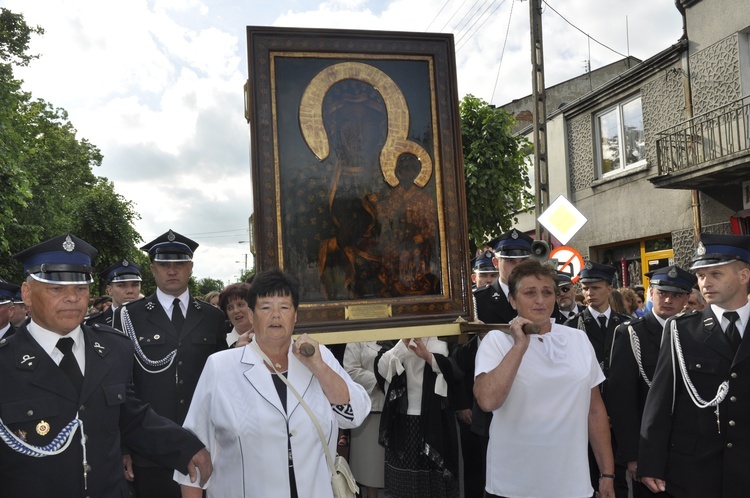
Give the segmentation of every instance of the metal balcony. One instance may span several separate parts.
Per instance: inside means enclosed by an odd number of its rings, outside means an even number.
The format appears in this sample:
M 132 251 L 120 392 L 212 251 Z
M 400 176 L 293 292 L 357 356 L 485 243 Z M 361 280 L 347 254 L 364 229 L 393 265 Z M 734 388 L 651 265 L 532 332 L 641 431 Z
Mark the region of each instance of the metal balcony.
M 750 178 L 750 96 L 746 96 L 731 103 L 715 109 L 658 133 L 656 143 L 658 167 L 658 175 L 650 180 L 656 187 L 676 189 L 695 189 L 700 190 L 734 184 Z

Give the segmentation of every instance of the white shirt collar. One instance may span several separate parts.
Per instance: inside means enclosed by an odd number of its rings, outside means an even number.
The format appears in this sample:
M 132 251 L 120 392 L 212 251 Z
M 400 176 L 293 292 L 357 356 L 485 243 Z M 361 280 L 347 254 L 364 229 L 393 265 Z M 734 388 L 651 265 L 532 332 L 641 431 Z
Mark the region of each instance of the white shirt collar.
M 506 297 L 506 299 L 509 295 L 509 286 L 498 279 L 498 282 L 502 290 Z
M 588 306 L 588 308 L 593 318 L 597 320 L 600 315 L 604 315 L 606 318 L 608 323 L 611 313 L 611 307 L 609 307 L 604 311 L 606 312 L 601 313 L 597 311 L 590 306 Z
M 655 313 L 654 309 L 652 307 L 651 312 L 653 315 L 655 317 L 662 327 L 662 329 L 663 329 L 666 322 L 666 319 L 663 319 Z
M 83 333 L 80 325 L 66 335 L 62 335 L 48 330 L 35 323 L 32 318 L 28 325 L 27 329 L 32 337 L 53 360 L 58 366 L 64 355 L 62 352 L 56 348 L 57 343 L 60 338 L 67 337 L 73 339 L 74 343 L 72 350 L 82 372 L 85 372 L 85 349 Z
M 744 336 L 744 332 L 750 318 L 750 301 L 743 306 L 735 310 L 728 310 L 713 304 L 710 305 L 713 312 L 718 319 L 719 319 L 722 330 L 726 330 L 729 322 L 723 315 L 725 311 L 736 311 L 739 316 L 737 327 L 741 335 Z
M 189 290 L 184 291 L 180 296 L 169 295 L 157 288 L 156 293 L 157 298 L 160 303 L 167 314 L 167 315 L 171 317 L 173 302 L 175 298 L 179 298 L 181 305 L 181 310 L 185 316 L 189 301 Z
M 11 326 L 10 321 L 6 326 L 1 329 L 0 330 L 0 338 L 1 338 L 7 333 Z

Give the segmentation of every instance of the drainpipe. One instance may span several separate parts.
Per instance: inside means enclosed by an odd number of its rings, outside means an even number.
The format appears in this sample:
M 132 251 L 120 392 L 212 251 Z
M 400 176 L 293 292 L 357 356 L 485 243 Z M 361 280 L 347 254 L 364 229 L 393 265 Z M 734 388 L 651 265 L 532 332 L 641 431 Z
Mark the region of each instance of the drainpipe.
M 688 40 L 687 48 L 682 55 L 683 77 L 682 79 L 685 109 L 685 116 L 688 120 L 693 117 L 693 110 L 691 80 L 690 63 L 689 61 L 690 49 L 687 27 L 687 21 L 686 12 L 680 0 L 675 0 L 675 5 L 682 17 L 683 23 L 683 30 L 682 39 Z M 691 205 L 693 217 L 694 241 L 698 241 L 702 229 L 699 191 L 694 188 L 691 192 L 692 201 Z

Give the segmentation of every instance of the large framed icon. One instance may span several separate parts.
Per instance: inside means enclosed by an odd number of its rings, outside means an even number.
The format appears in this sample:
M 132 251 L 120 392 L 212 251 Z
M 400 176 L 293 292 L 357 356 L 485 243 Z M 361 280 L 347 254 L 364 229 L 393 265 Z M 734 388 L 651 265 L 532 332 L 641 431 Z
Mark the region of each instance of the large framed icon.
M 246 88 L 246 116 L 250 124 L 256 264 L 259 271 L 277 266 L 300 280 L 301 294 L 297 328 L 312 330 L 348 330 L 405 325 L 446 323 L 471 314 L 465 198 L 453 42 L 452 35 L 437 34 L 258 27 L 247 27 L 249 76 Z

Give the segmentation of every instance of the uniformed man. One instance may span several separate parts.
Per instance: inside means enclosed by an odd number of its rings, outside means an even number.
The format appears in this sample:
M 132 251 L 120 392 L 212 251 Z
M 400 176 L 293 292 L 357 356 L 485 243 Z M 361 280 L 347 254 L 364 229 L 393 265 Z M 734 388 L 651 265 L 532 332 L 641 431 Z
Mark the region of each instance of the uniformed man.
M 10 324 L 17 329 L 21 327 L 28 319 L 27 315 L 28 311 L 23 301 L 20 289 L 20 286 L 17 286 L 19 290 L 15 295 L 13 299 L 13 306 L 14 310 L 10 318 Z
M 97 324 L 92 327 L 81 324 L 87 309 L 93 259 L 97 251 L 84 241 L 70 234 L 65 234 L 14 255 L 23 264 L 26 280 L 22 285 L 22 295 L 31 312 L 31 321 L 11 337 L 0 339 L 0 405 L 0 434 L 0 492 L 1 496 L 30 498 L 67 497 L 124 497 L 128 492 L 121 462 L 122 443 L 164 465 L 194 475 L 197 467 L 204 482 L 211 474 L 210 456 L 196 437 L 173 422 L 160 416 L 134 396 L 130 382 L 133 360 L 133 345 L 121 334 L 109 327 Z
M 699 311 L 703 310 L 706 306 L 706 301 L 699 289 L 693 288 L 689 296 L 688 301 L 684 307 L 684 311 L 688 311 L 692 310 Z
M 118 330 L 122 329 L 117 311 L 118 308 L 124 304 L 137 299 L 140 293 L 141 285 L 141 270 L 139 266 L 126 258 L 124 258 L 99 273 L 100 277 L 106 282 L 107 286 L 106 290 L 112 301 L 112 305 L 105 311 L 94 313 L 86 318 L 86 324 L 103 323 L 112 326 Z
M 695 271 L 700 289 L 709 304 L 703 311 L 691 311 L 671 318 L 666 322 L 664 340 L 644 410 L 638 459 L 638 474 L 652 492 L 666 491 L 665 495 L 680 498 L 718 497 L 731 498 L 750 496 L 750 473 L 747 466 L 750 461 L 750 342 L 749 336 L 750 308 L 747 297 L 750 280 L 750 236 L 701 234 L 690 269 Z
M 631 318 L 627 316 L 614 312 L 610 306 L 609 299 L 613 290 L 612 284 L 616 274 L 616 269 L 611 266 L 588 261 L 579 274 L 579 279 L 584 297 L 589 304 L 584 310 L 566 321 L 565 325 L 582 330 L 586 333 L 592 345 L 605 377 L 609 376 L 610 355 L 614 337 L 614 332 L 617 327 Z M 625 465 L 615 464 L 615 491 L 617 498 L 627 498 L 628 490 Z M 589 448 L 589 462 L 591 473 L 592 486 L 597 490 L 599 477 L 599 470 L 592 451 Z M 606 404 L 607 397 L 607 379 L 599 386 Z M 617 442 L 613 437 L 612 444 L 613 452 L 617 452 Z
M 676 266 L 669 266 L 647 273 L 650 283 L 648 293 L 653 306 L 650 312 L 643 317 L 626 322 L 616 329 L 608 380 L 607 408 L 618 445 L 615 457 L 618 463 L 626 465 L 631 478 L 634 498 L 653 495 L 636 477 L 639 438 L 642 415 L 646 399 L 653 377 L 661 344 L 664 325 L 668 318 L 681 312 L 697 279 L 694 275 Z
M 477 318 L 485 323 L 498 323 L 507 324 L 518 315 L 510 304 L 508 298 L 508 279 L 511 272 L 517 264 L 529 258 L 532 253 L 531 246 L 533 239 L 524 233 L 513 228 L 487 244 L 494 248 L 493 266 L 498 270 L 498 279 L 488 286 L 477 290 L 474 294 Z
M 564 272 L 558 271 L 558 292 L 557 296 L 558 314 L 555 320 L 559 323 L 564 323 L 567 319 L 571 318 L 584 310 L 584 307 L 578 304 L 575 299 L 577 289 L 577 285 L 573 282 L 570 274 Z
M 190 295 L 188 289 L 188 283 L 193 267 L 192 257 L 198 243 L 176 232 L 170 230 L 141 248 L 148 253 L 151 263 L 150 268 L 157 286 L 155 294 L 123 305 L 119 310 L 119 320 L 123 330 L 133 342 L 136 352 L 136 364 L 133 374 L 136 393 L 144 402 L 149 402 L 156 412 L 180 424 L 184 422 L 196 385 L 208 356 L 227 347 L 224 314 L 213 306 Z M 132 472 L 135 488 L 140 498 L 180 498 L 180 487 L 172 480 L 174 472 L 133 451 L 132 456 Z M 130 465 L 126 458 L 125 466 Z
M 9 337 L 15 333 L 16 329 L 11 323 L 15 312 L 13 300 L 16 294 L 21 289 L 17 285 L 6 282 L 0 279 L 0 338 Z
M 498 279 L 498 271 L 493 262 L 494 254 L 492 250 L 487 250 L 475 258 L 471 278 L 474 288 L 477 289 L 490 285 Z

